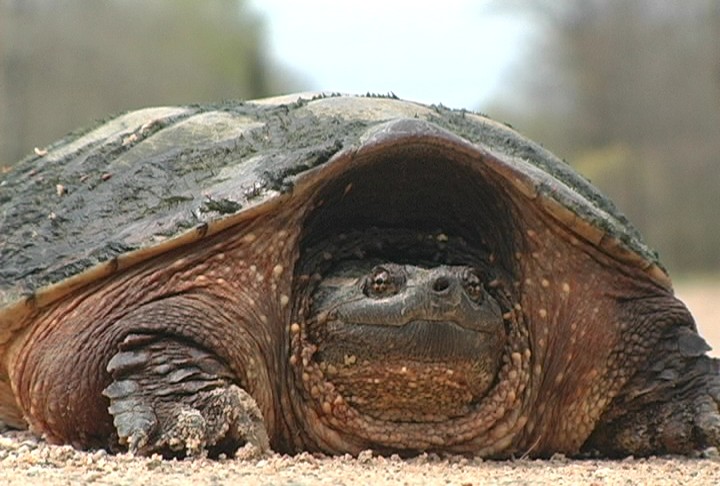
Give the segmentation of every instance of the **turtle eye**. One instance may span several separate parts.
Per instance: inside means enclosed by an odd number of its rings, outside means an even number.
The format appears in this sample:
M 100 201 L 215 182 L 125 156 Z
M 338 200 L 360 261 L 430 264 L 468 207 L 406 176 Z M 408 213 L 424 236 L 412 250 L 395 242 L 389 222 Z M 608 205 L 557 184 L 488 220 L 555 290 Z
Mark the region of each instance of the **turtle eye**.
M 397 294 L 405 280 L 404 275 L 399 268 L 395 268 L 383 266 L 376 266 L 365 279 L 363 287 L 363 292 L 369 297 L 382 298 Z
M 475 302 L 481 302 L 484 298 L 485 291 L 481 279 L 476 270 L 472 269 L 463 270 L 462 279 L 463 287 L 470 298 Z

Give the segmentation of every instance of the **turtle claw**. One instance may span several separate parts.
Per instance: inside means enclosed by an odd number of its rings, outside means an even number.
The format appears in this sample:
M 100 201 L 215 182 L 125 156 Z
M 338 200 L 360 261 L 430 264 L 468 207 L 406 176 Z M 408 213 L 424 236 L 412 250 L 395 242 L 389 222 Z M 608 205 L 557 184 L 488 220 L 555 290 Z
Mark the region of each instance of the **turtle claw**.
M 198 409 L 181 403 L 168 406 L 166 401 L 156 401 L 154 413 L 148 406 L 140 404 L 137 397 L 119 396 L 113 393 L 116 389 L 111 385 L 104 392 L 111 400 L 110 412 L 114 415 L 114 421 L 120 444 L 125 445 L 130 453 L 138 455 L 148 455 L 158 452 L 166 456 L 186 455 L 191 456 L 202 456 L 215 449 L 249 444 L 262 455 L 270 450 L 269 439 L 261 414 L 254 400 L 247 392 L 235 385 L 225 387 L 198 394 L 193 401 L 197 403 Z
M 207 442 L 205 437 L 206 427 L 206 422 L 199 410 L 183 408 L 175 415 L 175 422 L 171 423 L 169 429 L 161 434 L 158 440 L 153 446 L 154 449 L 162 449 L 167 448 L 176 453 L 180 453 L 184 452 L 189 456 L 199 456 L 203 454 Z
M 586 450 L 596 450 L 605 455 L 616 456 L 630 455 L 643 456 L 654 454 L 675 454 L 694 455 L 713 447 L 720 448 L 720 369 L 720 360 L 703 356 L 694 356 L 684 360 L 675 355 L 669 354 L 668 362 L 658 366 L 659 374 L 651 379 L 645 374 L 640 381 L 643 393 L 632 393 L 616 398 L 616 402 L 606 414 L 605 421 L 597 427 L 585 445 Z M 628 387 L 632 391 L 638 387 Z
M 269 439 L 260 410 L 251 395 L 237 385 L 231 383 L 209 354 L 171 340 L 163 342 L 131 335 L 123 343 L 141 343 L 140 349 L 124 349 L 115 355 L 108 365 L 108 370 L 115 379 L 102 393 L 111 400 L 109 407 L 120 445 L 126 446 L 129 452 L 142 455 L 160 453 L 165 456 L 198 456 L 233 451 L 245 444 L 250 444 L 261 453 L 269 451 Z M 163 351 L 169 355 L 169 359 L 161 360 Z
M 152 448 L 157 449 L 167 448 L 176 453 L 184 452 L 189 456 L 201 456 L 209 450 L 228 442 L 236 444 L 249 444 L 263 454 L 270 450 L 269 441 L 261 413 L 254 400 L 246 391 L 235 385 L 231 385 L 225 388 L 212 390 L 200 398 L 200 409 L 181 407 L 171 414 L 170 419 L 162 422 L 167 425 Z
M 701 397 L 695 406 L 694 421 L 695 435 L 699 443 L 698 447 L 710 448 L 712 447 L 720 449 L 720 377 L 715 374 L 709 378 L 708 391 L 708 395 Z
M 114 417 L 113 422 L 117 432 L 119 443 L 127 446 L 129 452 L 137 453 L 147 445 L 150 435 L 157 425 L 157 420 L 152 408 L 148 406 L 135 394 L 138 389 L 135 382 L 128 380 L 122 380 L 111 383 L 102 393 L 112 401 L 108 410 Z
M 258 453 L 263 454 L 270 452 L 270 442 L 268 434 L 264 424 L 262 415 L 254 399 L 243 389 L 236 387 L 240 406 L 238 409 L 243 411 L 236 420 L 237 432 L 245 441 L 256 449 Z

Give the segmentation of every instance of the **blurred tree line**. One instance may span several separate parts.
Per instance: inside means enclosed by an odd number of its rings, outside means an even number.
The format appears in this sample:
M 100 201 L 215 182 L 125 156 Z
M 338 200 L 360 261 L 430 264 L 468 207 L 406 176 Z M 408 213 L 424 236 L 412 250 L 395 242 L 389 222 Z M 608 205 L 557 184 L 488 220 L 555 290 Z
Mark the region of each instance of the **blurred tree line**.
M 511 123 L 564 158 L 605 191 L 638 227 L 673 272 L 720 272 L 720 114 L 720 0 L 710 0 L 503 0 L 501 6 L 516 15 L 531 13 L 540 34 L 527 45 L 527 55 L 507 83 L 506 96 L 484 110 Z M 296 89 L 302 83 L 267 60 L 262 21 L 243 0 L 0 0 L 0 169 L 80 126 L 85 126 L 112 113 L 154 105 L 208 102 L 231 98 L 255 98 Z
M 263 22 L 240 0 L 112 0 L 98 1 L 76 0 L 0 0 L 0 167 L 10 165 L 37 147 L 41 147 L 65 135 L 69 130 L 90 125 L 93 121 L 121 111 L 156 105 L 219 101 L 232 98 L 249 99 L 270 95 L 293 87 L 294 82 L 266 59 L 263 33 Z
M 529 49 L 529 60 L 515 72 L 516 78 L 507 82 L 513 94 L 486 111 L 512 122 L 515 126 L 570 162 L 611 197 L 638 227 L 671 270 L 683 272 L 716 272 L 720 270 L 720 3 L 716 0 L 566 0 L 562 2 L 547 1 L 515 3 L 525 14 L 529 8 L 540 27 L 540 36 Z

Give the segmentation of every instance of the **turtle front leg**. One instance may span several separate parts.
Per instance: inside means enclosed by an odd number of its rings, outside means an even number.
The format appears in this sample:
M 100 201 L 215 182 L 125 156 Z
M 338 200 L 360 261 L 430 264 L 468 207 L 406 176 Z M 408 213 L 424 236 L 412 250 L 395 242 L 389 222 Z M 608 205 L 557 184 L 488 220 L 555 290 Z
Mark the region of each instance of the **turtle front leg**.
M 720 447 L 720 361 L 704 354 L 711 349 L 695 331 L 688 313 L 689 322 L 669 328 L 652 351 L 644 367 L 637 371 L 614 400 L 583 447 L 587 451 L 595 451 L 607 456 L 646 456 L 656 454 L 696 454 L 710 447 Z
M 232 451 L 249 442 L 262 452 L 269 451 L 269 441 L 261 413 L 254 399 L 246 391 L 232 383 L 232 375 L 216 356 L 182 339 L 149 333 L 128 335 L 120 344 L 119 351 L 109 362 L 107 369 L 114 380 L 102 393 L 110 399 L 110 410 L 120 444 L 126 444 L 131 452 L 142 454 L 160 453 L 164 455 L 197 455 L 207 451 L 214 455 L 224 451 Z

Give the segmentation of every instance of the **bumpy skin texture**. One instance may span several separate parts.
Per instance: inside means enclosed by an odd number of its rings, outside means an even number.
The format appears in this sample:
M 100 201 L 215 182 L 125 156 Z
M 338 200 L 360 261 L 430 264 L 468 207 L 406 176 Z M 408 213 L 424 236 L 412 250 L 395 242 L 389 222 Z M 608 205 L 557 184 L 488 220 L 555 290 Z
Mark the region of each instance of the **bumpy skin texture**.
M 208 107 L 154 109 L 126 114 L 86 134 L 51 146 L 46 159 L 26 160 L 0 183 L 16 196 L 0 198 L 2 206 L 0 292 L 0 419 L 12 426 L 28 426 L 52 442 L 169 455 L 230 453 L 247 442 L 262 451 L 356 453 L 368 448 L 384 453 L 450 452 L 495 457 L 591 452 L 612 456 L 694 452 L 720 443 L 718 361 L 704 356 L 708 349 L 654 254 L 612 204 L 562 162 L 510 130 L 478 115 L 389 99 L 334 97 L 285 104 L 275 101 Z
M 385 262 L 363 273 L 363 262 L 356 262 L 342 273 L 351 272 L 349 278 L 326 276 L 315 295 L 313 314 L 319 317 L 312 329 L 319 344 L 317 351 L 319 366 L 329 368 L 332 382 L 350 406 L 377 419 L 404 421 L 439 421 L 466 414 L 474 402 L 489 389 L 496 375 L 505 339 L 505 329 L 500 306 L 483 287 L 480 273 L 475 268 L 443 265 L 428 269 Z

